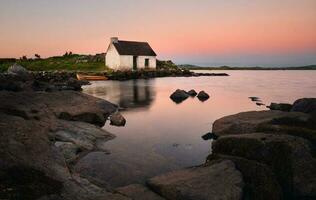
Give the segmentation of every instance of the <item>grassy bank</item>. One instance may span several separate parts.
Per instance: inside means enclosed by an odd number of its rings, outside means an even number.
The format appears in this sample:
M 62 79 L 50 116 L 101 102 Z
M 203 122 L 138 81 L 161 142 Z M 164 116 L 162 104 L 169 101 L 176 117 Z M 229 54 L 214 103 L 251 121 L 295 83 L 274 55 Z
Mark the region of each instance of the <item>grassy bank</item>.
M 31 71 L 46 71 L 55 70 L 78 71 L 104 71 L 108 69 L 105 65 L 104 54 L 90 55 L 84 55 L 72 54 L 70 55 L 58 56 L 42 59 L 36 58 L 38 59 L 0 59 L 0 72 L 6 71 L 9 67 L 15 63 L 17 63 L 21 65 L 27 69 Z

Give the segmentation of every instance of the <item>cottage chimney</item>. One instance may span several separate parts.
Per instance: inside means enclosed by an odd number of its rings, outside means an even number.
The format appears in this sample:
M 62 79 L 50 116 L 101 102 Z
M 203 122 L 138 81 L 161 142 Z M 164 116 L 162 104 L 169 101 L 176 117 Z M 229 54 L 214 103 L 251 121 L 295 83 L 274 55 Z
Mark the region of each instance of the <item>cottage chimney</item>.
M 118 43 L 118 37 L 111 37 L 111 43 Z

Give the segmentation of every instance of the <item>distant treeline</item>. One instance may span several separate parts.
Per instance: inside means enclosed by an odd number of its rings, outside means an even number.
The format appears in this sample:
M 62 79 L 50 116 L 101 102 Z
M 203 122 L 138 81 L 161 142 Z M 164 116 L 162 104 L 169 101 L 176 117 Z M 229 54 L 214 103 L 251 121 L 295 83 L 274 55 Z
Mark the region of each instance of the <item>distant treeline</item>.
M 316 65 L 299 66 L 295 67 L 258 67 L 233 67 L 229 66 L 211 67 L 204 67 L 193 65 L 178 65 L 179 67 L 183 69 L 198 70 L 316 70 Z

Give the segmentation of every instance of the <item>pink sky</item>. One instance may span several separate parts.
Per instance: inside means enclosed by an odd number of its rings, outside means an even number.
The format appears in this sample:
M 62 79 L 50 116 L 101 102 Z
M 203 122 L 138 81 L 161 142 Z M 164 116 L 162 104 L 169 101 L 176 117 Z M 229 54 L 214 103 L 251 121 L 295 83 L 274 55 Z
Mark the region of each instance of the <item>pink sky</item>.
M 125 0 L 110 1 L 94 0 L 69 0 L 65 1 L 35 0 L 22 1 L 16 0 L 1 0 L 0 5 L 0 57 L 19 57 L 23 55 L 32 56 L 37 53 L 45 57 L 62 54 L 68 50 L 78 53 L 86 53 L 93 54 L 106 51 L 110 36 L 116 36 L 126 40 L 148 41 L 157 53 L 159 58 L 174 60 L 178 63 L 196 63 L 201 62 L 211 65 L 217 63 L 235 63 L 239 65 L 248 64 L 279 65 L 316 64 L 316 0 L 284 0 L 280 1 L 270 0 L 239 0 L 229 1 L 202 0 L 198 1 L 184 0 L 139 0 L 135 1 Z M 274 57 L 270 63 L 270 56 Z

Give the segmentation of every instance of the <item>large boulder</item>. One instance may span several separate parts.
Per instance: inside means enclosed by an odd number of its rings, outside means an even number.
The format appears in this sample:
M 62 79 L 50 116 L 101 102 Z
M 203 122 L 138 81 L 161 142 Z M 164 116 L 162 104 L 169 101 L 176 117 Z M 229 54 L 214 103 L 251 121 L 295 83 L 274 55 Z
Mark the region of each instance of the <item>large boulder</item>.
M 86 150 L 93 150 L 105 146 L 101 144 L 114 136 L 106 132 L 94 125 L 81 122 L 69 121 L 65 121 L 58 119 L 60 112 L 68 112 L 71 116 L 75 116 L 85 113 L 99 113 L 105 120 L 105 117 L 116 110 L 116 106 L 105 101 L 79 93 L 73 92 L 55 92 L 49 93 L 25 91 L 17 93 L 13 92 L 1 91 L 0 98 L 0 182 L 0 198 L 27 199 L 62 199 L 71 200 L 120 199 L 125 200 L 130 198 L 109 192 L 89 182 L 74 177 L 70 168 L 65 161 L 72 161 L 77 154 Z
M 170 97 L 174 102 L 179 103 L 180 103 L 185 100 L 189 97 L 189 95 L 186 91 L 178 89 L 175 92 L 170 95 Z
M 278 121 L 278 119 L 284 119 L 291 120 L 291 123 L 298 121 L 301 123 L 303 121 L 308 121 L 310 117 L 309 115 L 303 113 L 293 112 L 271 111 L 252 111 L 248 112 L 244 112 L 224 117 L 215 121 L 213 124 L 213 128 L 212 132 L 219 136 L 223 135 L 236 134 L 240 134 L 251 133 L 260 131 L 268 125 L 272 126 L 274 121 Z
M 132 198 L 132 199 L 143 200 L 165 200 L 162 197 L 150 190 L 146 187 L 142 185 L 138 184 L 134 184 L 130 185 L 118 188 L 115 190 L 119 193 Z
M 316 98 L 304 98 L 295 101 L 291 110 L 293 112 L 301 112 L 308 113 L 314 115 L 316 115 Z
M 215 154 L 213 153 L 208 156 L 207 160 L 207 164 L 215 161 L 224 159 L 233 161 L 235 163 L 236 167 L 242 174 L 243 179 L 245 184 L 243 191 L 243 199 L 248 200 L 256 199 L 257 200 L 282 200 L 283 196 L 281 187 L 277 180 L 275 175 L 268 165 L 252 160 L 249 160 L 241 157 L 225 155 L 221 154 Z
M 167 173 L 150 179 L 147 183 L 150 188 L 165 198 L 171 200 L 206 200 L 210 199 L 235 200 L 241 200 L 243 195 L 243 190 L 244 182 L 241 173 L 235 168 L 235 164 L 229 160 L 223 160 L 210 165 L 190 168 Z
M 223 136 L 213 143 L 213 152 L 216 154 L 222 154 L 241 157 L 249 160 L 253 160 L 270 166 L 272 170 L 275 174 L 283 190 L 283 192 L 288 198 L 292 197 L 299 198 L 316 198 L 316 162 L 311 153 L 311 144 L 305 139 L 288 135 L 280 135 L 260 133 L 253 133 L 249 134 L 233 135 Z

